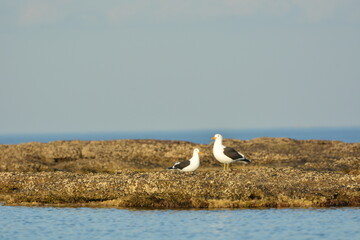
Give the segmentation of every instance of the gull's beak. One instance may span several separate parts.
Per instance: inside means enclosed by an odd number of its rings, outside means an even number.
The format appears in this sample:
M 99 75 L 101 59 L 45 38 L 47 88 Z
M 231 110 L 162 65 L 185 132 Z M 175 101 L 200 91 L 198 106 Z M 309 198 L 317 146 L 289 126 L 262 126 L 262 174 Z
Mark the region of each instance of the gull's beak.
M 217 138 L 215 137 L 210 138 L 213 140 L 214 140 Z
M 198 152 L 200 154 L 204 154 L 202 152 Z

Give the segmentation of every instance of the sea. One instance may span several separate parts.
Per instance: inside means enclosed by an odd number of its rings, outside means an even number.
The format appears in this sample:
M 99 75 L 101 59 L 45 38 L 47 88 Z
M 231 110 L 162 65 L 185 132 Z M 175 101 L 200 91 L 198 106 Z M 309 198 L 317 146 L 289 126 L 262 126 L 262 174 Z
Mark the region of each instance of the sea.
M 22 207 L 0 206 L 0 240 L 38 240 L 53 239 L 80 240 L 98 240 L 123 239 L 170 240 L 184 239 L 189 240 L 236 239 L 287 240 L 294 239 L 303 240 L 308 239 L 345 240 L 360 240 L 360 208 L 299 209 L 239 209 L 235 210 L 225 209 L 203 210 L 169 210 L 85 208 Z
M 27 134 L 0 134 L 0 144 L 16 144 L 28 142 L 47 142 L 63 140 L 83 140 L 87 141 L 94 140 L 105 140 L 128 139 L 147 139 L 170 140 L 174 140 L 187 141 L 200 144 L 209 144 L 214 134 L 219 133 L 225 138 L 248 140 L 261 137 L 283 137 L 304 140 L 314 139 L 321 140 L 334 140 L 352 143 L 355 142 L 360 142 L 360 127 L 344 127 L 340 128 L 290 128 L 268 129 L 249 129 L 231 130 L 227 129 L 223 130 L 219 129 L 209 130 L 195 130 L 173 131 L 146 131 L 120 132 L 116 131 L 112 132 L 99 132 L 77 133 L 67 133 Z
M 41 207 L 5 206 L 0 204 L 0 240 L 31 240 L 54 239 L 77 240 L 126 239 L 169 240 L 184 239 L 191 240 L 204 239 L 208 240 L 217 239 L 277 239 L 293 239 L 360 240 L 360 208 L 322 208 L 252 209 L 214 209 L 210 210 L 198 209 L 129 209 L 105 208 Z M 246 140 L 261 137 L 284 137 L 305 140 L 312 139 L 341 141 L 351 143 L 360 142 L 360 127 L 356 128 L 311 128 L 279 129 L 235 130 L 201 130 L 195 131 L 131 132 L 60 134 L 34 134 L 0 135 L 0 144 L 15 144 L 29 142 L 48 142 L 62 140 L 103 140 L 126 139 L 145 139 L 178 140 L 204 144 L 210 143 L 210 138 L 216 133 L 220 133 L 226 138 L 232 138 Z

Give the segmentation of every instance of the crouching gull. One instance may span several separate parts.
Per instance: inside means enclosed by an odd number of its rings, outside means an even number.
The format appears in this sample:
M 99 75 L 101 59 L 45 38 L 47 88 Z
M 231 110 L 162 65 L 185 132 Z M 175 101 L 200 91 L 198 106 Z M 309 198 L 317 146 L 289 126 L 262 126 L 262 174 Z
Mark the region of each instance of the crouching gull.
M 173 166 L 168 168 L 168 169 L 173 170 L 177 170 L 189 172 L 190 171 L 194 171 L 199 167 L 200 163 L 200 159 L 199 154 L 201 154 L 202 153 L 198 150 L 200 149 L 195 148 L 193 152 L 193 155 L 191 159 L 182 162 L 178 162 L 173 165 Z
M 229 168 L 230 163 L 237 162 L 239 161 L 244 163 L 248 163 L 252 162 L 250 160 L 245 158 L 243 154 L 240 153 L 234 149 L 230 147 L 227 147 L 223 145 L 222 144 L 223 137 L 219 134 L 215 134 L 215 136 L 211 139 L 215 140 L 215 142 L 213 148 L 213 153 L 215 158 L 220 162 L 224 164 L 224 170 L 228 170 Z

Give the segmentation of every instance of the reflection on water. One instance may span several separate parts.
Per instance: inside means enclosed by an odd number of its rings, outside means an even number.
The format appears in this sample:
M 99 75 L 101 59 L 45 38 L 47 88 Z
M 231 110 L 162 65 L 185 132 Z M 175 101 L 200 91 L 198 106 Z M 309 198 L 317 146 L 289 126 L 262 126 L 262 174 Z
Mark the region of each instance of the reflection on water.
M 37 208 L 0 206 L 0 239 L 29 239 L 74 239 L 78 240 L 87 239 L 192 239 L 328 239 L 360 239 L 360 208 L 314 209 L 277 209 L 255 210 L 138 210 L 116 209 L 66 208 Z

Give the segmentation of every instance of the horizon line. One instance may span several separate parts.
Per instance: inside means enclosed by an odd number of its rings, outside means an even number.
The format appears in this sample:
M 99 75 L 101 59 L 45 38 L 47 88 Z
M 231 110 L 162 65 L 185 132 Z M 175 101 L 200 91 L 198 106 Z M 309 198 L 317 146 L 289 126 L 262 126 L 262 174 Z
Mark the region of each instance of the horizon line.
M 355 129 L 360 128 L 360 126 L 294 126 L 292 127 L 265 127 L 253 128 L 255 127 L 249 128 L 216 128 L 192 129 L 164 130 L 116 130 L 110 131 L 112 130 L 86 131 L 82 131 L 76 132 L 78 131 L 69 132 L 71 131 L 57 132 L 40 132 L 6 133 L 0 133 L 0 136 L 7 136 L 30 135 L 54 135 L 83 134 L 107 134 L 114 133 L 112 134 L 121 133 L 140 133 L 171 132 L 196 132 L 219 131 L 258 131 L 281 130 L 300 130 L 323 129 Z

